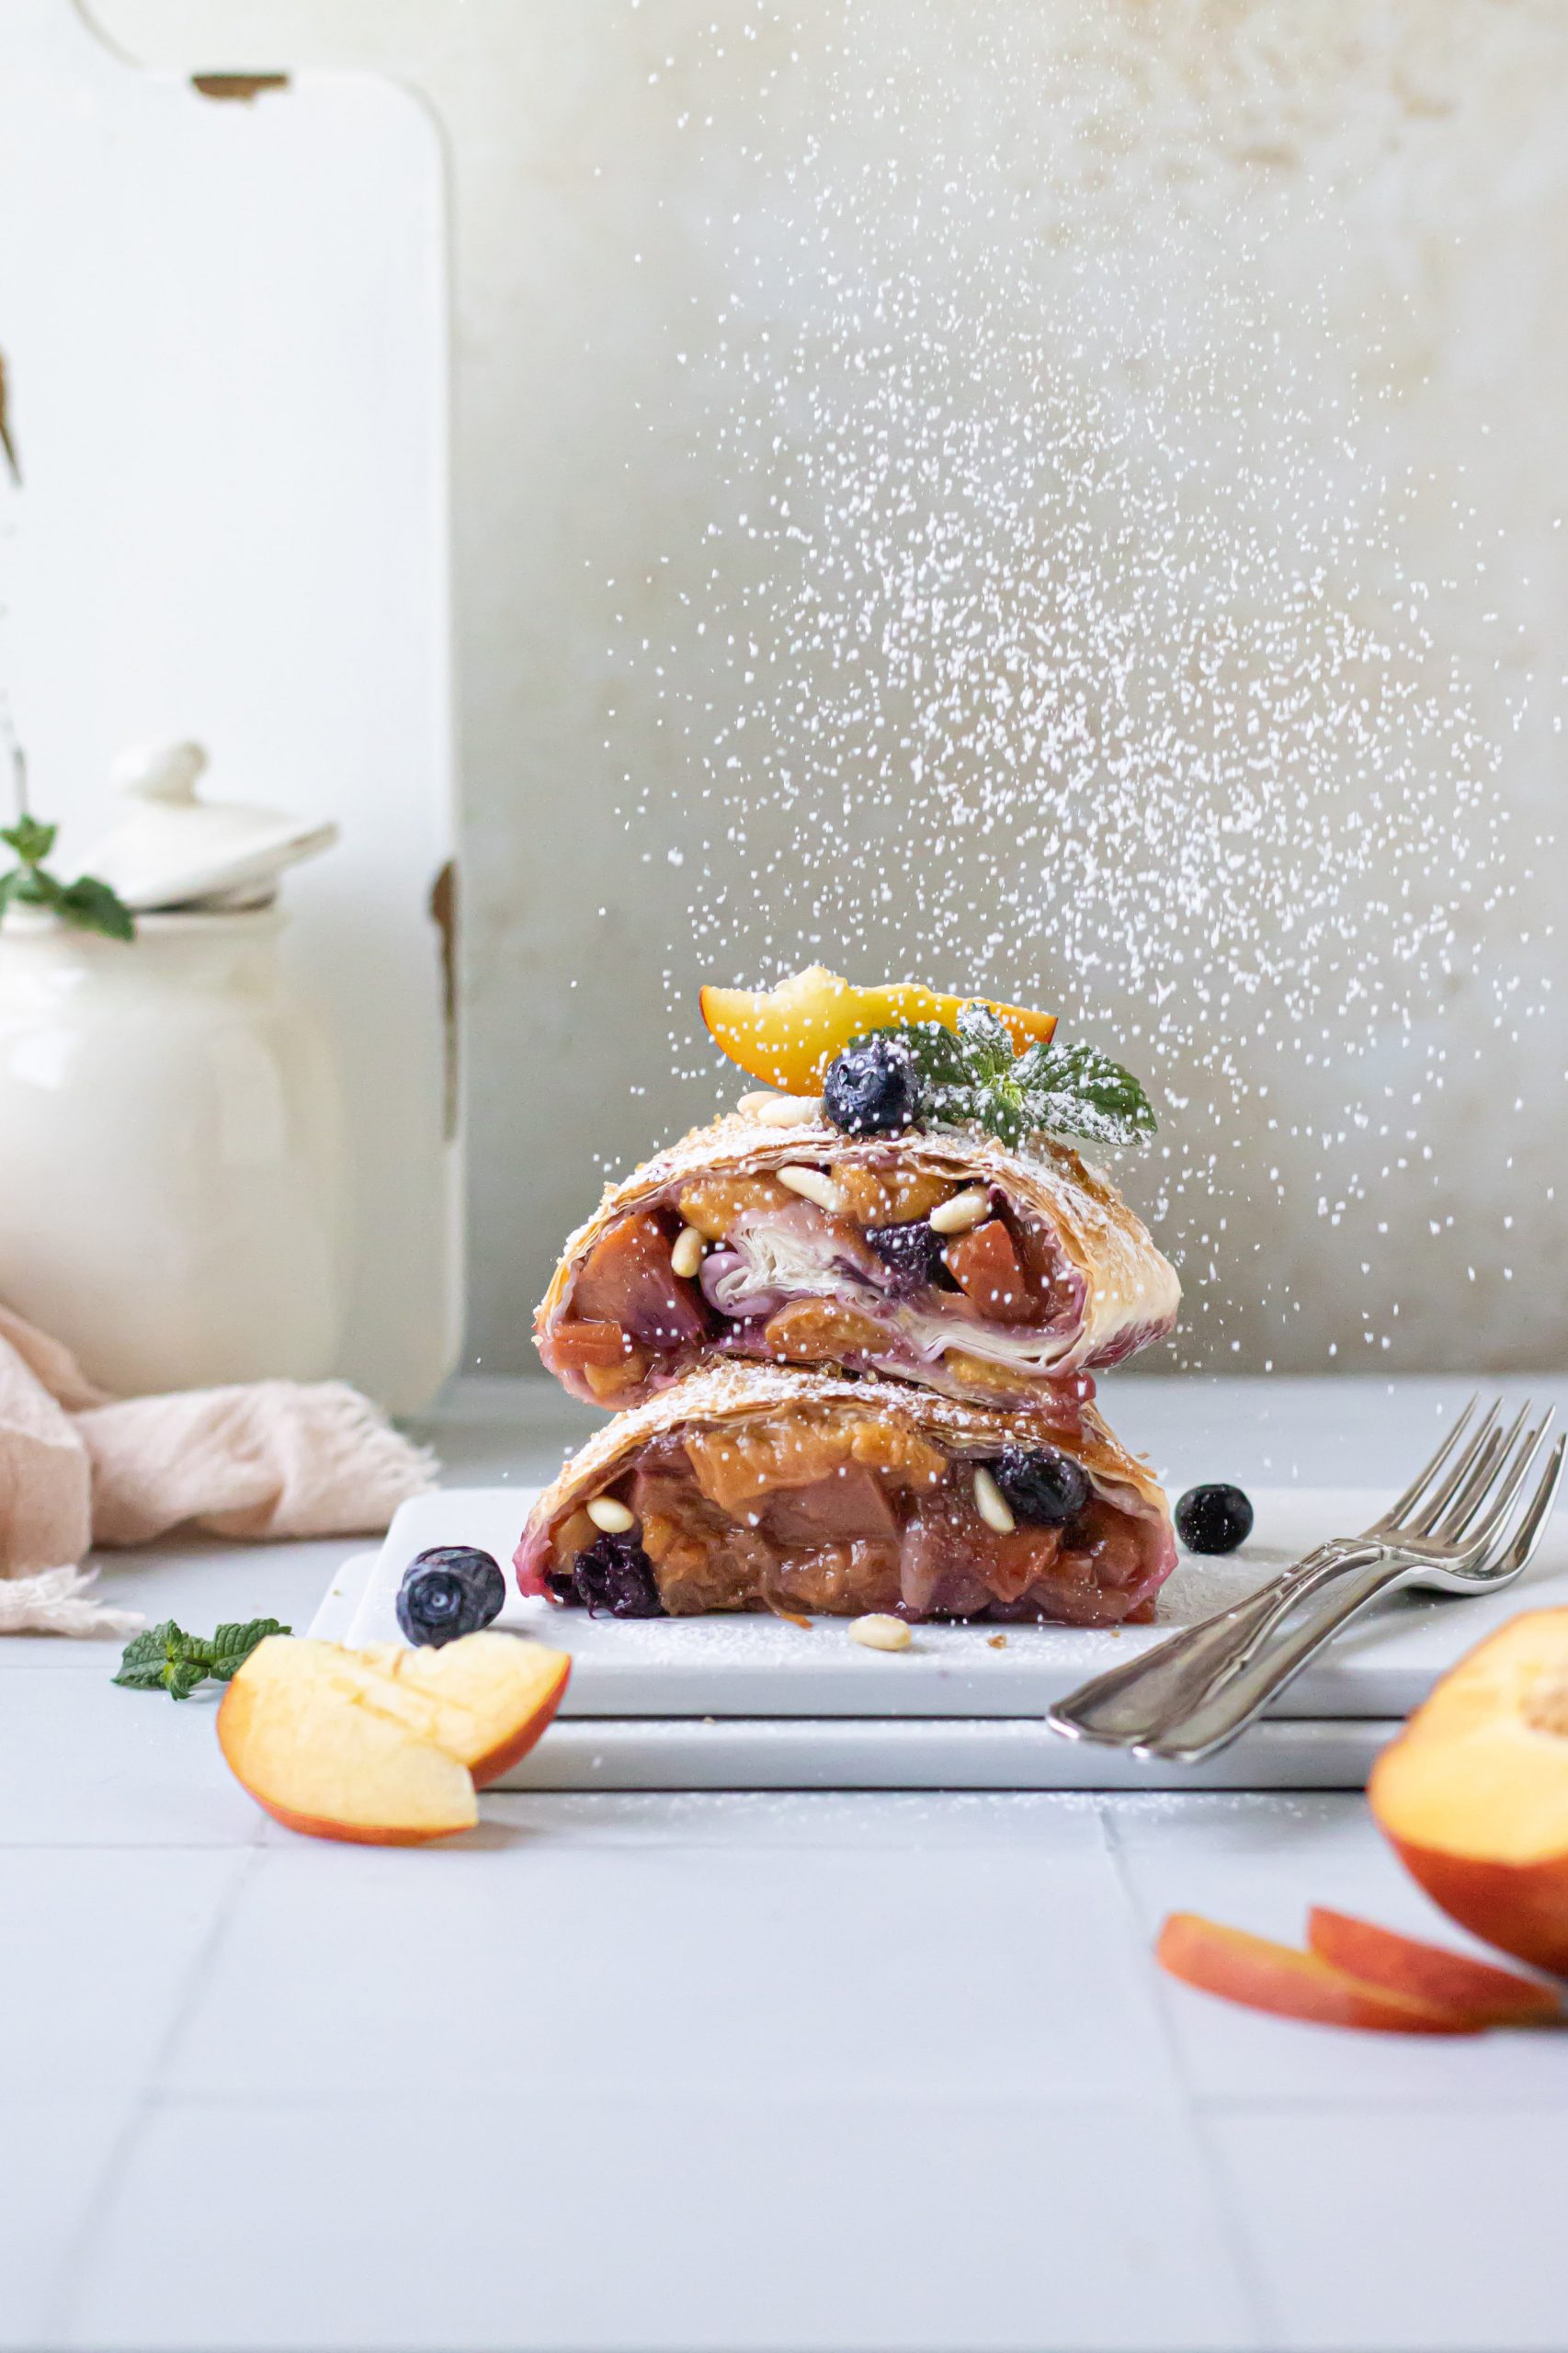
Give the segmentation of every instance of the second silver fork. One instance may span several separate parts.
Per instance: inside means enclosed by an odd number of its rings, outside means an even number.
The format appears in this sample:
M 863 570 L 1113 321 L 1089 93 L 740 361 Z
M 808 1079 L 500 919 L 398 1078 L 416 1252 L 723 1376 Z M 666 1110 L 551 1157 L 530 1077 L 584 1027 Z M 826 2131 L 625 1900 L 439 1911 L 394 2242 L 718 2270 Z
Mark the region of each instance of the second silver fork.
M 1359 1536 L 1331 1540 L 1255 1594 L 1084 1687 L 1049 1711 L 1051 1727 L 1067 1736 L 1194 1762 L 1233 1740 L 1347 1620 L 1392 1586 L 1424 1581 L 1451 1591 L 1494 1590 L 1521 1573 L 1540 1542 L 1562 1470 L 1564 1448 L 1560 1440 L 1509 1541 L 1508 1527 L 1551 1419 L 1551 1411 L 1531 1429 L 1528 1404 L 1506 1434 L 1500 1428 L 1500 1406 L 1494 1403 L 1462 1447 L 1476 1411 L 1473 1398 L 1434 1455 L 1392 1506 Z M 1305 1603 L 1322 1601 L 1307 1621 L 1266 1648 Z

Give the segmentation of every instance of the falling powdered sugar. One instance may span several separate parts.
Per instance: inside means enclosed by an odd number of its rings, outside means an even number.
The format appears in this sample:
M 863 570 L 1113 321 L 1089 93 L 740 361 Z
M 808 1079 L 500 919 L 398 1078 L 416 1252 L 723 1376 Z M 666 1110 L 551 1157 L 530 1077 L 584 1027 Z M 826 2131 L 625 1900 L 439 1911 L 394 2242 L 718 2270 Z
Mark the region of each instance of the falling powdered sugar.
M 1142 1074 L 1162 1115 L 1155 1152 L 1117 1173 L 1184 1265 L 1189 1363 L 1321 1361 L 1323 1341 L 1293 1342 L 1292 1231 L 1314 1216 L 1342 1232 L 1337 1331 L 1387 1350 L 1402 1332 L 1378 1242 L 1393 1212 L 1463 1261 L 1429 1137 L 1451 1069 L 1453 1004 L 1494 1035 L 1497 1067 L 1525 1058 L 1548 991 L 1521 915 L 1518 957 L 1504 970 L 1483 952 L 1517 893 L 1529 905 L 1540 838 L 1499 788 L 1508 729 L 1523 724 L 1531 680 L 1454 622 L 1454 582 L 1484 574 L 1483 527 L 1454 466 L 1442 482 L 1401 419 L 1421 369 L 1410 350 L 1417 301 L 1389 296 L 1451 196 L 1422 142 L 1465 74 L 1458 0 L 1397 59 L 1309 41 L 1303 7 L 1243 9 L 1220 27 L 1182 8 L 909 10 L 850 0 L 826 43 L 814 12 L 754 7 L 692 41 L 688 90 L 738 37 L 771 44 L 747 210 L 704 221 L 722 290 L 700 336 L 710 463 L 726 485 L 633 673 L 623 718 L 678 732 L 683 756 L 674 787 L 629 764 L 626 822 L 665 842 L 690 876 L 689 929 L 668 970 L 677 1061 L 693 1097 L 712 1087 L 712 1055 L 689 1027 L 699 978 L 767 982 L 817 960 L 859 978 L 902 974 L 1047 1006 Z M 1514 1157 L 1501 1142 L 1487 1168 L 1488 1200 L 1515 1198 Z M 1360 246 L 1381 220 L 1389 251 L 1370 268 Z

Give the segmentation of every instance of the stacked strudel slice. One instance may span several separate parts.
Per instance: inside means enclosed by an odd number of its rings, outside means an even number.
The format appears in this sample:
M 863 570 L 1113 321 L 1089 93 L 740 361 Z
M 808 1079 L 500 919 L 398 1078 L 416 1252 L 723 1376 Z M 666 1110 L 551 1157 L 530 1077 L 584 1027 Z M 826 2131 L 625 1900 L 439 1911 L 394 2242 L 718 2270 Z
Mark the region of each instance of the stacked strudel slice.
M 1060 1134 L 1017 1131 L 1031 1103 L 1066 1101 L 1042 1044 L 1017 1059 L 1017 1110 L 985 1124 L 991 1097 L 962 1092 L 946 1040 L 935 1052 L 902 1025 L 835 1057 L 819 1097 L 752 1097 L 609 1188 L 595 1216 L 571 1238 L 535 1323 L 543 1362 L 572 1392 L 614 1412 L 535 1507 L 517 1558 L 523 1590 L 621 1617 L 749 1609 L 1108 1624 L 1147 1619 L 1176 1553 L 1165 1497 L 1144 1465 L 1125 1454 L 1095 1408 L 1095 1373 L 1172 1329 L 1180 1296 L 1176 1275 L 1110 1183 Z M 897 1126 L 870 1124 L 889 1093 L 867 1052 L 894 1069 Z M 909 1040 L 950 1083 L 924 1084 L 906 1068 Z

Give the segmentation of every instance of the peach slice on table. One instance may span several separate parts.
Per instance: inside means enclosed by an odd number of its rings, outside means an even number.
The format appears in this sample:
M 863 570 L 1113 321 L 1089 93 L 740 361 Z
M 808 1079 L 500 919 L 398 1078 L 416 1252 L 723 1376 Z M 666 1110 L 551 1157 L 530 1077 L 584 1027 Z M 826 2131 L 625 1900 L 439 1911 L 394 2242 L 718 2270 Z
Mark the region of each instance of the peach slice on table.
M 1443 1677 L 1374 1766 L 1368 1790 L 1375 1819 L 1413 1876 L 1444 1911 L 1487 1943 L 1544 1970 L 1568 1974 L 1568 1608 L 1523 1613 L 1483 1641 Z
M 1366 1983 L 1316 1956 L 1191 1914 L 1177 1913 L 1166 1919 L 1156 1945 L 1156 1958 L 1166 1972 L 1192 1986 L 1253 2008 L 1304 2021 L 1363 2029 L 1426 2034 L 1467 2034 L 1480 2031 L 1480 2021 L 1438 2005 Z
M 1453 2010 L 1484 2026 L 1521 2026 L 1562 2021 L 1561 1999 L 1551 1986 L 1325 1907 L 1313 1906 L 1308 1915 L 1308 1944 L 1312 1954 L 1365 1983 Z
M 485 1631 L 430 1651 L 387 1643 L 355 1650 L 324 1642 L 274 1635 L 258 1645 L 232 1680 L 218 1712 L 218 1736 L 225 1759 L 249 1794 L 286 1826 L 315 1836 L 371 1844 L 416 1844 L 472 1827 L 477 1819 L 475 1790 L 495 1779 L 532 1747 L 555 1714 L 571 1670 L 568 1654 L 506 1634 Z
M 990 1000 L 945 995 L 911 982 L 859 987 L 817 965 L 791 976 L 769 991 L 755 992 L 703 986 L 699 1000 L 704 1021 L 722 1050 L 754 1079 L 797 1095 L 819 1094 L 828 1064 L 857 1035 L 898 1022 L 937 1022 L 951 1029 L 965 1005 Z M 1056 1016 L 999 1003 L 994 1006 L 1020 1052 L 1032 1043 L 1049 1041 L 1056 1028 Z

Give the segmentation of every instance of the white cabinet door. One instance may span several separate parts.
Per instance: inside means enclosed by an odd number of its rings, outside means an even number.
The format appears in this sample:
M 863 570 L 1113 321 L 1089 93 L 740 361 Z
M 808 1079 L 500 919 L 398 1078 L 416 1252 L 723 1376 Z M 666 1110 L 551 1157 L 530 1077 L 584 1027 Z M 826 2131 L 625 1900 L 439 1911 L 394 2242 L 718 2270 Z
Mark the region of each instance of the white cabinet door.
M 19 486 L 0 461 L 0 698 L 28 757 L 36 812 L 62 822 L 67 863 L 110 821 L 109 760 L 128 742 L 194 734 L 211 750 L 210 790 L 335 817 L 341 846 L 286 881 L 294 972 L 328 1010 L 347 1081 L 355 1146 L 358 1262 L 342 1370 L 396 1409 L 423 1404 L 456 1359 L 460 1319 L 460 1213 L 453 1003 L 441 920 L 453 847 L 449 597 L 446 213 L 436 125 L 410 94 L 359 76 L 306 75 L 247 97 L 206 94 L 183 77 L 134 71 L 98 44 L 65 0 L 7 0 L 0 15 L 0 341 Z

